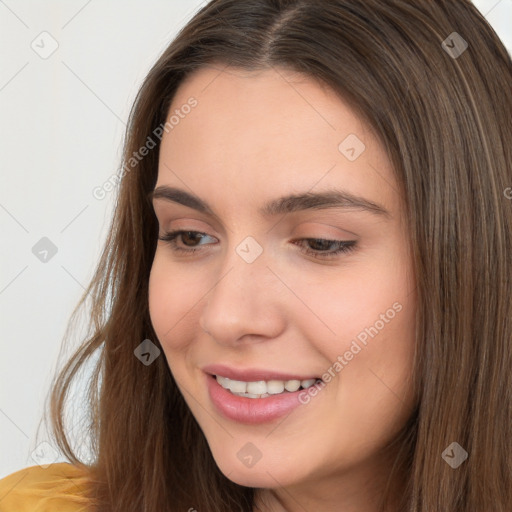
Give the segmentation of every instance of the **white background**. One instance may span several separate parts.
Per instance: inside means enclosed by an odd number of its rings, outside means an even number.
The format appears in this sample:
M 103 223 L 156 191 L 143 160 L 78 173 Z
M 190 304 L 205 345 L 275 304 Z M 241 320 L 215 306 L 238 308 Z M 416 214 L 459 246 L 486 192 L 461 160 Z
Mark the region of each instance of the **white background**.
M 130 0 L 67 0 L 39 2 L 23 0 L 0 0 L 0 143 L 1 153 L 0 222 L 2 237 L 0 268 L 0 354 L 0 478 L 21 468 L 43 462 L 53 462 L 51 447 L 44 445 L 33 459 L 30 453 L 46 438 L 44 428 L 36 440 L 35 436 L 69 316 L 91 276 L 106 234 L 115 192 L 111 192 L 102 200 L 95 199 L 91 191 L 117 172 L 121 154 L 121 143 L 129 110 L 142 79 L 177 32 L 206 0 Z M 475 2 L 512 53 L 512 0 L 480 0 Z M 58 252 L 44 264 L 33 254 L 32 247 L 43 237 L 50 238 Z M 34 40 L 40 52 L 51 48 L 51 40 L 39 34 L 46 30 L 58 43 L 58 49 L 45 60 L 30 47 Z M 65 359 L 72 346 L 60 355 Z

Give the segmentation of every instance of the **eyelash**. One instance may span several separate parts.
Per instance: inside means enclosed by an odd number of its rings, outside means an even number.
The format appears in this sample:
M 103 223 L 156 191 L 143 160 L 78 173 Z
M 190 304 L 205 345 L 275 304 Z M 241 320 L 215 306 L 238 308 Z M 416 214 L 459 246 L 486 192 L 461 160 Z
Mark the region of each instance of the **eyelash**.
M 339 248 L 328 253 L 302 247 L 301 251 L 318 259 L 322 259 L 324 260 L 331 259 L 343 253 L 348 253 L 354 250 L 357 242 L 355 241 L 350 241 L 332 240 L 317 238 L 305 238 L 298 241 L 318 241 L 338 244 Z M 177 246 L 176 238 L 186 233 L 197 235 L 201 235 L 210 236 L 205 233 L 187 230 L 175 230 L 166 233 L 157 239 L 165 242 L 170 245 L 173 251 L 182 253 L 183 254 L 190 254 L 200 250 L 197 248 L 192 248 L 186 249 Z

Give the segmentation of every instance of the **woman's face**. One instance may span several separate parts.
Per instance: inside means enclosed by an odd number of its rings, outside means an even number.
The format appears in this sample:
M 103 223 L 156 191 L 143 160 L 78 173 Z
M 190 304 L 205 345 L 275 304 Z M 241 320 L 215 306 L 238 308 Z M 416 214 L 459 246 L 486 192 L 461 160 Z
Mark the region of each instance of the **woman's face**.
M 231 480 L 247 487 L 286 488 L 297 495 L 314 485 L 338 489 L 342 478 L 358 489 L 358 482 L 376 482 L 374 475 L 390 469 L 376 454 L 405 423 L 414 407 L 411 384 L 414 343 L 415 283 L 399 188 L 383 147 L 345 103 L 327 88 L 302 75 L 282 70 L 249 72 L 228 68 L 202 68 L 181 85 L 169 111 L 167 130 L 162 139 L 154 205 L 162 236 L 173 230 L 186 230 L 172 242 L 159 240 L 150 276 L 149 303 L 152 323 L 172 373 L 188 405 L 204 433 L 220 470 Z M 236 391 L 248 388 L 255 398 L 239 396 L 223 388 L 211 374 Z M 323 379 L 304 391 L 294 380 Z

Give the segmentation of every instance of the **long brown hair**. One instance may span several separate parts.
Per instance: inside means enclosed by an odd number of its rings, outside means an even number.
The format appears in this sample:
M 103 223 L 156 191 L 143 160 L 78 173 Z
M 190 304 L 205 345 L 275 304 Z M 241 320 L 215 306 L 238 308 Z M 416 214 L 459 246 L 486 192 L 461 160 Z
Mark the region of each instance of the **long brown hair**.
M 500 40 L 478 10 L 466 0 L 213 0 L 199 11 L 161 55 L 145 79 L 131 111 L 126 135 L 121 181 L 110 233 L 93 279 L 72 317 L 90 301 L 91 318 L 86 340 L 55 378 L 51 394 L 51 422 L 58 446 L 71 462 L 82 466 L 65 432 L 64 411 L 70 386 L 89 358 L 98 355 L 88 392 L 91 419 L 86 432 L 90 437 L 95 463 L 86 465 L 91 477 L 90 496 L 96 512 L 253 511 L 254 489 L 233 483 L 218 470 L 203 434 L 182 398 L 163 356 L 146 367 L 133 354 L 145 338 L 161 347 L 152 327 L 148 309 L 148 280 L 156 245 L 158 224 L 147 195 L 156 184 L 159 144 L 135 164 L 129 160 L 167 119 L 169 106 L 181 82 L 206 63 L 252 70 L 275 67 L 302 72 L 337 91 L 375 132 L 390 157 L 406 204 L 416 274 L 418 299 L 415 371 L 418 407 L 395 442 L 400 448 L 388 481 L 406 473 L 400 511 L 509 512 L 512 505 L 512 201 L 506 191 L 512 187 L 512 60 Z M 464 463 L 454 470 L 441 455 L 455 441 L 470 455 Z

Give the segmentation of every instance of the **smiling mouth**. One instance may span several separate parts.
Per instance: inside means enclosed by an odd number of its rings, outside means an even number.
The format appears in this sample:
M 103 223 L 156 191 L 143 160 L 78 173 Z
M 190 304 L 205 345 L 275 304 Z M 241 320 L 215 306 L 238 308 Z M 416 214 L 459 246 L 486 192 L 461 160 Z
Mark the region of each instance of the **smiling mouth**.
M 303 389 L 307 389 L 318 382 L 322 382 L 322 380 L 317 378 L 302 380 L 291 379 L 293 380 L 245 381 L 235 380 L 219 375 L 211 375 L 223 388 L 235 395 L 248 398 L 264 398 L 277 395 L 292 393 Z

